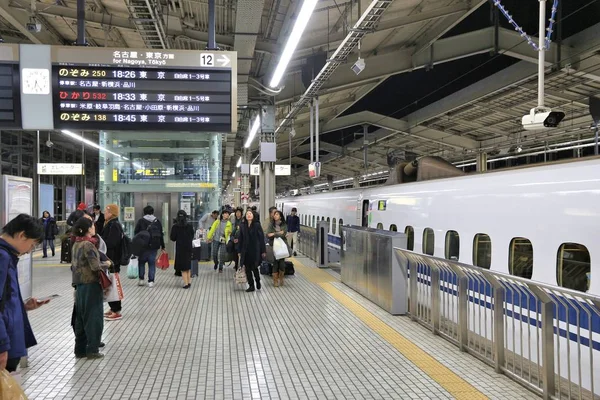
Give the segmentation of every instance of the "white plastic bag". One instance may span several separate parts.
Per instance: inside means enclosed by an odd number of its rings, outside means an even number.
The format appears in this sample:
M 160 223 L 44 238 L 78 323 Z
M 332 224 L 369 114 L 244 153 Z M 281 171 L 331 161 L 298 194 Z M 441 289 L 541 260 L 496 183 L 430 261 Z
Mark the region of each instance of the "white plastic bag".
M 278 260 L 286 258 L 290 256 L 288 247 L 287 246 L 285 242 L 282 238 L 275 238 L 273 242 L 273 247 L 274 257 L 277 261 Z
M 113 283 L 106 293 L 104 297 L 104 302 L 110 302 L 121 301 L 124 297 L 119 274 L 116 273 L 108 275 Z
M 139 267 L 138 269 L 139 262 L 137 258 L 131 258 L 127 270 L 127 275 L 129 279 L 138 279 L 139 271 Z
M 21 400 L 27 400 L 27 397 L 17 381 L 15 379 L 6 369 L 0 371 L 0 399 Z

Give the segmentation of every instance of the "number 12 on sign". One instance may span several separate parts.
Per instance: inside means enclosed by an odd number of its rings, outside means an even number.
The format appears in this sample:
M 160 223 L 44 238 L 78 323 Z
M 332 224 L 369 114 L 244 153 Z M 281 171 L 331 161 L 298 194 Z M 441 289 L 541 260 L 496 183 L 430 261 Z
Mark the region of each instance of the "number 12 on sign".
M 214 67 L 215 59 L 214 54 L 210 53 L 201 53 L 200 56 L 200 66 L 203 67 Z

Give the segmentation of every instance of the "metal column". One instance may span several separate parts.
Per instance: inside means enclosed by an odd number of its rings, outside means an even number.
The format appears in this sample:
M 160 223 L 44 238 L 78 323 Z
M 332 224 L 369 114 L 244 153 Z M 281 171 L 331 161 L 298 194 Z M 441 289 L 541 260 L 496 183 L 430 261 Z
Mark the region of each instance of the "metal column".
M 483 172 L 487 171 L 487 153 L 482 152 L 478 154 L 476 160 L 477 167 L 477 172 Z
M 77 40 L 76 44 L 79 46 L 86 46 L 85 31 L 85 0 L 77 0 Z
M 242 178 L 241 189 L 241 206 L 245 212 L 248 207 L 249 199 L 250 186 L 249 175 L 248 173 L 244 173 L 241 177 Z M 248 165 L 249 169 L 250 160 L 250 156 L 248 150 L 244 148 L 242 154 L 242 165 Z
M 207 50 L 218 50 L 216 45 L 215 34 L 215 0 L 208 0 L 208 37 Z

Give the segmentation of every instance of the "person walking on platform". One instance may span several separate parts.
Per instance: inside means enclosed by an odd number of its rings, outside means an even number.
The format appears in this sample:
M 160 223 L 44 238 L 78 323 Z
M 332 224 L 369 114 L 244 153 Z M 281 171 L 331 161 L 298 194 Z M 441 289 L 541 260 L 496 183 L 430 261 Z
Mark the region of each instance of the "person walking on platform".
M 104 225 L 105 219 L 104 215 L 101 211 L 101 207 L 97 204 L 93 206 L 93 215 L 96 233 L 98 235 L 100 235 L 102 231 Z
M 287 244 L 287 226 L 283 218 L 283 214 L 276 209 L 273 214 L 273 219 L 267 230 L 267 235 L 270 245 L 272 248 L 275 238 L 280 238 Z M 274 260 L 272 271 L 274 286 L 283 286 L 284 282 L 285 266 L 285 259 Z
M 44 233 L 43 226 L 37 218 L 24 214 L 19 214 L 2 228 L 0 235 L 0 334 L 0 369 L 5 369 L 11 372 L 16 371 L 21 358 L 27 356 L 27 349 L 37 344 L 26 311 L 31 311 L 50 301 L 48 300 L 41 302 L 34 298 L 30 298 L 25 304 L 22 299 L 20 290 L 17 264 L 21 255 L 30 253 L 43 238 Z
M 211 243 L 212 249 L 212 256 L 214 263 L 214 269 L 219 270 L 219 274 L 223 272 L 224 261 L 226 256 L 226 244 L 232 232 L 232 225 L 229 219 L 230 214 L 228 210 L 223 210 L 221 214 L 220 219 L 214 222 L 207 236 L 208 241 Z
M 233 232 L 232 232 L 234 243 L 233 255 L 235 264 L 234 267 L 235 271 L 237 271 L 239 266 L 239 248 L 238 244 L 239 240 L 239 232 L 243 217 L 243 209 L 239 207 L 236 208 L 234 216 L 235 216 L 233 223 L 232 222 L 233 228 Z
M 217 221 L 219 214 L 218 210 L 214 210 L 211 214 L 205 214 L 200 220 L 200 224 L 199 228 L 207 230 L 210 230 L 215 222 Z
M 72 282 L 76 289 L 75 314 L 75 357 L 80 358 L 86 357 L 92 359 L 103 358 L 103 354 L 99 352 L 103 328 L 103 291 L 99 281 L 99 271 L 108 269 L 109 261 L 101 262 L 95 235 L 95 226 L 92 220 L 87 218 L 81 218 L 73 225 L 73 234 L 75 238 L 73 249 Z
M 48 211 L 44 211 L 41 220 L 44 228 L 43 245 L 43 258 L 47 258 L 47 247 L 49 246 L 52 253 L 52 257 L 56 256 L 55 255 L 55 238 L 58 233 L 57 225 L 55 220 Z
M 256 289 L 261 290 L 260 276 L 258 266 L 262 259 L 266 258 L 266 248 L 264 234 L 263 230 L 258 221 L 257 215 L 251 210 L 247 210 L 245 218 L 240 225 L 238 240 L 238 245 L 240 257 L 240 266 L 244 266 L 249 286 L 246 292 L 252 292 Z
M 300 231 L 300 220 L 297 214 L 297 210 L 294 206 L 291 211 L 291 215 L 286 218 L 286 223 L 288 230 L 288 236 L 287 234 L 288 243 L 292 246 L 293 256 L 297 255 L 296 249 L 297 247 L 298 235 Z
M 120 264 L 122 247 L 121 245 L 124 232 L 120 222 L 118 219 L 119 213 L 119 206 L 116 204 L 108 204 L 105 209 L 105 222 L 101 236 L 105 242 L 107 247 L 106 256 L 112 261 L 112 265 L 110 269 L 110 273 L 120 273 Z M 104 314 L 106 320 L 111 321 L 120 320 L 122 317 L 121 313 L 122 309 L 122 301 L 117 301 L 115 302 L 108 302 L 110 310 Z
M 147 262 L 148 266 L 148 287 L 152 288 L 154 285 L 156 269 L 156 264 L 157 252 L 159 248 L 165 250 L 164 234 L 162 224 L 154 215 L 154 208 L 149 205 L 143 208 L 144 215 L 143 218 L 139 219 L 134 230 L 134 236 L 143 231 L 148 231 L 149 237 L 148 247 L 144 251 L 138 260 L 138 271 L 139 277 L 138 286 L 144 286 L 145 268 Z M 176 266 L 176 275 L 181 276 L 179 272 Z
M 175 268 L 181 271 L 184 283 L 183 289 L 189 289 L 191 286 L 191 271 L 192 247 L 192 243 L 195 233 L 193 227 L 187 220 L 187 214 L 183 209 L 177 212 L 176 222 L 171 229 L 170 237 L 171 241 L 176 242 L 175 255 Z

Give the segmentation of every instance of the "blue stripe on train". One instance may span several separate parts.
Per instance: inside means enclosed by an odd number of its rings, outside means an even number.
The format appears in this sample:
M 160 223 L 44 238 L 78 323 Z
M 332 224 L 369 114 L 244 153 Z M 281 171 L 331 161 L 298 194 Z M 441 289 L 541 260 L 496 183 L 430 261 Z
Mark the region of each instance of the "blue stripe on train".
M 574 305 L 569 301 L 565 307 L 562 296 L 551 295 L 559 306 L 554 309 L 554 318 L 556 318 L 556 310 L 558 308 L 558 320 L 563 323 L 567 323 L 567 315 L 569 325 L 576 327 L 578 322 L 580 329 L 589 330 L 590 324 L 590 319 L 587 314 L 589 312 L 591 316 L 592 333 L 600 334 L 600 317 L 594 311 L 594 307 L 588 304 L 579 302 Z M 513 312 L 508 307 L 512 306 L 522 308 L 531 312 L 537 312 L 538 303 L 533 295 L 510 289 L 518 286 L 505 282 L 506 290 L 505 300 L 507 305 L 506 312 L 507 316 L 513 317 Z M 440 290 L 453 295 L 457 296 L 457 291 L 444 286 L 444 282 L 448 285 L 457 285 L 457 276 L 454 274 L 446 274 L 442 273 L 440 277 Z M 491 298 L 492 292 L 492 288 L 490 284 L 483 284 L 473 279 L 469 279 L 469 290 Z M 527 322 L 534 326 L 540 323 L 535 319 L 530 317 L 525 313 L 519 313 L 515 312 L 515 318 Z M 494 306 L 490 302 L 481 300 L 473 296 L 469 296 L 469 300 L 478 305 L 485 302 L 485 306 L 490 309 Z M 341 237 L 328 234 L 328 243 L 334 245 L 341 246 Z M 584 346 L 589 346 L 589 340 L 586 336 L 579 339 Z M 593 348 L 600 351 L 600 342 L 593 341 Z M 424 274 L 429 277 L 429 273 L 424 271 L 424 267 L 420 266 L 418 268 L 420 274 Z M 577 342 L 577 335 L 574 333 L 569 333 L 569 338 Z M 567 330 L 560 328 L 561 336 L 566 337 Z M 430 284 L 428 280 L 418 279 L 423 283 Z M 579 315 L 579 322 L 576 316 Z
M 509 289 L 516 286 L 505 282 L 507 286 L 505 314 L 514 319 L 523 321 L 535 326 L 540 326 L 540 322 L 529 316 L 527 312 L 513 312 L 510 306 L 519 307 L 530 312 L 537 312 L 537 302 L 534 296 L 528 296 L 519 292 Z M 594 313 L 594 308 L 588 304 L 577 302 L 576 307 L 569 304 L 569 325 L 573 327 L 577 327 L 577 312 L 579 315 L 579 327 L 583 330 L 589 330 L 590 322 L 587 314 L 584 310 L 589 310 L 591 317 L 592 333 L 600 333 L 600 317 Z M 469 290 L 476 293 L 490 297 L 491 295 L 491 285 L 487 284 L 484 285 L 470 278 L 469 283 Z M 560 336 L 567 338 L 567 332 L 571 341 L 579 341 L 584 346 L 589 347 L 589 337 L 579 336 L 578 335 L 565 329 L 554 327 L 554 333 L 560 332 Z M 440 290 L 457 297 L 458 291 L 443 285 L 456 285 L 456 276 L 452 274 L 452 279 L 444 279 L 444 276 L 440 276 Z M 565 301 L 561 296 L 551 295 L 559 305 L 558 310 L 558 321 L 566 323 L 567 309 L 561 302 Z M 492 310 L 493 306 L 489 301 L 469 295 L 469 301 L 478 305 L 482 305 Z M 429 277 L 428 271 L 426 272 L 424 267 L 420 266 L 418 268 L 419 274 Z M 593 350 L 600 350 L 600 342 L 592 340 Z M 419 278 L 418 281 L 429 286 L 431 281 L 428 279 Z M 556 319 L 556 307 L 553 313 Z

